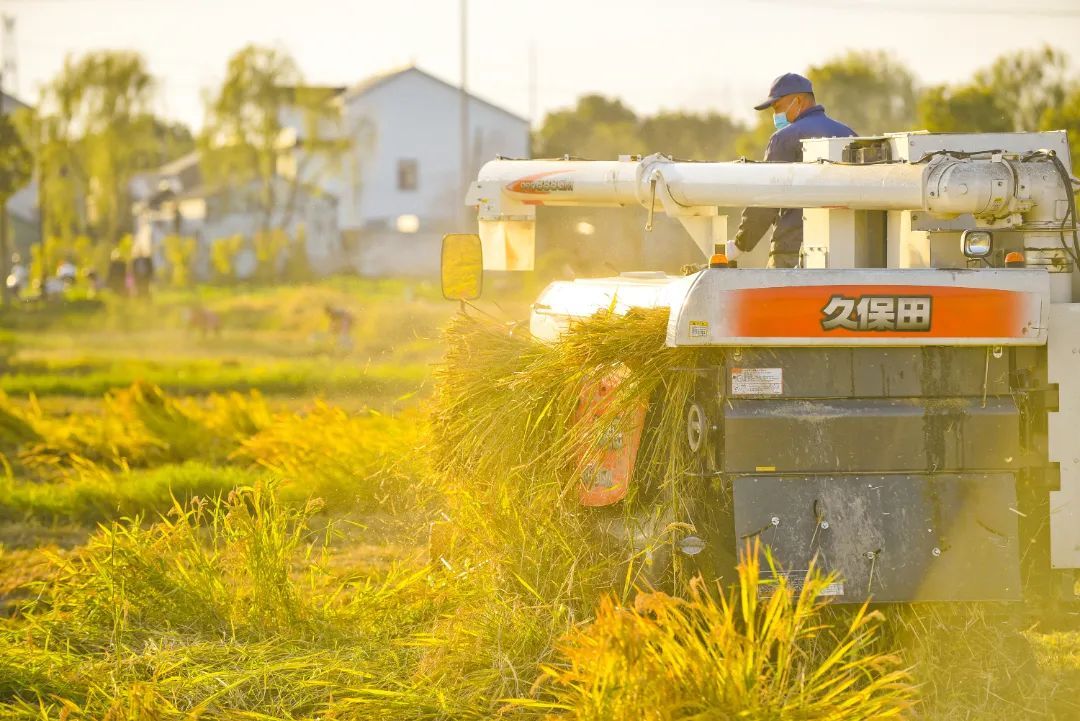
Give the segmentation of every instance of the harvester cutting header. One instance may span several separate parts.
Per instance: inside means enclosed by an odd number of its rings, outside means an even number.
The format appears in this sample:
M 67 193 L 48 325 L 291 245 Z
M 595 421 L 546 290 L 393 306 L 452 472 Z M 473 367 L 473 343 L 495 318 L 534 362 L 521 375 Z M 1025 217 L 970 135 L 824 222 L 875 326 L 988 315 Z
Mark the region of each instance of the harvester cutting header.
M 903 134 L 802 140 L 802 163 L 682 162 L 660 155 L 606 161 L 497 159 L 484 165 L 465 202 L 477 208 L 484 269 L 529 271 L 533 264 L 538 206 L 645 207 L 647 231 L 658 211 L 677 219 L 703 253 L 703 269 L 683 277 L 643 271 L 605 279 L 554 282 L 536 299 L 531 319 L 532 335 L 549 340 L 597 310 L 640 306 L 670 308 L 667 344 L 703 347 L 696 398 L 687 409 L 687 441 L 699 457 L 704 483 L 691 524 L 714 530 L 703 539 L 704 548 L 733 547 L 740 539 L 759 534 L 787 569 L 805 569 L 814 555 L 845 579 L 835 592 L 841 600 L 1016 599 L 1030 578 L 1080 566 L 1080 304 L 1073 304 L 1080 253 L 1067 139 L 1063 132 L 993 134 Z M 803 208 L 803 240 L 798 269 L 736 269 L 725 256 L 729 232 L 721 207 Z M 616 503 L 632 480 L 632 459 L 627 473 L 594 474 L 583 483 L 616 491 L 582 496 Z M 444 246 L 444 260 L 452 266 L 455 253 Z

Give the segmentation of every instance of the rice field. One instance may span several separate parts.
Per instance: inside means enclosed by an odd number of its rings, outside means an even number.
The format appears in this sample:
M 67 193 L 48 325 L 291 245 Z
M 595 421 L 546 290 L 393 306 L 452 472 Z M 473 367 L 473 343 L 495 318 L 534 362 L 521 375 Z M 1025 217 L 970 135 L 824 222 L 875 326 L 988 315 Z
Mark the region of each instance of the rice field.
M 578 506 L 575 481 L 629 408 L 658 392 L 675 400 L 691 391 L 685 374 L 674 373 L 691 351 L 659 352 L 665 318 L 655 313 L 595 317 L 554 346 L 541 346 L 501 321 L 444 302 L 425 285 L 338 280 L 313 286 L 159 296 L 145 308 L 107 302 L 6 312 L 0 410 L 0 717 L 18 719 L 791 719 L 1080 719 L 1080 625 L 1073 610 L 1037 604 L 842 608 L 823 603 L 820 573 L 797 595 L 784 586 L 759 595 L 756 560 L 742 563 L 726 588 L 703 583 L 678 564 L 657 568 L 680 529 L 668 522 L 682 501 L 685 470 L 678 413 L 657 412 L 641 442 L 640 463 L 650 481 L 606 517 Z M 623 366 L 631 371 L 601 418 L 586 422 L 573 413 L 580 387 Z M 329 330 L 325 306 L 348 309 L 356 322 L 345 340 Z M 220 331 L 209 332 L 190 323 L 196 306 L 220 318 Z M 635 527 L 640 542 L 631 545 L 606 531 L 618 524 Z M 513 297 L 487 310 L 499 317 L 521 311 Z

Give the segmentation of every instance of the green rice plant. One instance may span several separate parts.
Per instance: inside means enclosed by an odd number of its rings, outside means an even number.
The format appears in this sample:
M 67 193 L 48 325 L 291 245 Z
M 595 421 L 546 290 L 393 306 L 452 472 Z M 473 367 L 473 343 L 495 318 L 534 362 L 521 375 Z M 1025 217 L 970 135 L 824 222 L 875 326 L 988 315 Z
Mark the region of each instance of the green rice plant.
M 6 455 L 16 452 L 22 447 L 40 440 L 40 436 L 33 423 L 32 415 L 12 404 L 7 395 L 0 392 L 0 451 Z
M 117 361 L 91 357 L 66 362 L 18 363 L 0 378 L 0 390 L 13 395 L 96 397 L 143 382 L 158 386 L 175 395 L 205 395 L 232 391 L 245 392 L 256 390 L 268 395 L 311 396 L 319 394 L 348 394 L 368 398 L 384 394 L 396 397 L 415 391 L 427 378 L 429 370 L 428 358 L 434 355 L 428 343 L 417 342 L 415 351 L 409 349 L 414 345 L 411 337 L 407 342 L 405 363 L 388 358 L 385 362 L 366 364 L 342 364 L 325 358 L 236 360 L 166 360 L 155 362 L 124 360 Z M 295 341 L 281 339 L 274 348 L 291 343 L 297 348 Z
M 56 571 L 12 621 L 0 621 L 0 714 L 5 718 L 129 719 L 308 718 L 482 718 L 481 705 L 446 693 L 417 670 L 417 661 L 426 651 L 426 632 L 459 601 L 472 601 L 452 579 L 429 578 L 427 567 L 393 567 L 377 578 L 330 574 L 323 537 L 312 537 L 309 522 L 318 504 L 290 509 L 276 500 L 272 487 L 257 486 L 238 490 L 220 501 L 196 500 L 147 527 L 134 519 L 104 526 L 77 555 L 55 559 Z
M 42 412 L 34 399 L 30 401 L 35 413 L 34 424 L 40 435 L 40 440 L 22 447 L 18 454 L 18 460 L 35 478 L 47 480 L 62 478 L 70 468 L 77 467 L 84 462 L 107 465 L 114 468 L 149 465 L 166 457 L 165 444 L 141 424 L 105 410 L 86 413 L 70 413 L 60 417 L 52 417 Z
M 168 512 L 177 500 L 184 503 L 195 497 L 215 497 L 240 487 L 251 486 L 260 475 L 244 468 L 210 465 L 201 461 L 190 461 L 180 464 L 170 464 L 147 469 L 117 469 L 101 466 L 86 459 L 68 458 L 68 464 L 49 481 L 8 478 L 0 479 L 0 521 L 13 522 L 36 521 L 43 524 L 71 523 L 90 526 L 124 517 L 146 516 L 153 517 Z
M 571 632 L 559 647 L 563 662 L 543 668 L 554 700 L 550 704 L 553 718 L 666 721 L 698 719 L 736 719 L 869 721 L 901 718 L 914 704 L 915 688 L 898 655 L 875 650 L 883 615 L 864 606 L 849 613 L 828 615 L 822 592 L 833 579 L 813 570 L 802 589 L 792 589 L 783 577 L 767 588 L 760 585 L 759 548 L 753 547 L 738 567 L 738 586 L 725 593 L 712 591 L 699 579 L 690 584 L 688 598 L 680 599 L 661 593 L 640 594 L 629 609 L 610 598 L 603 599 L 594 622 Z M 540 709 L 544 704 L 525 704 Z
M 302 609 L 289 576 L 294 552 L 303 541 L 307 520 L 319 507 L 281 508 L 273 494 L 258 485 L 232 492 L 222 503 L 196 498 L 187 507 L 175 504 L 169 516 L 148 527 L 135 520 L 110 524 L 91 537 L 83 553 L 61 560 L 59 572 L 40 601 L 25 612 L 33 620 L 44 607 L 52 620 L 73 615 L 80 621 L 65 628 L 51 626 L 49 633 L 91 646 L 117 646 L 151 639 L 172 629 L 194 637 L 264 638 L 305 623 L 311 609 Z

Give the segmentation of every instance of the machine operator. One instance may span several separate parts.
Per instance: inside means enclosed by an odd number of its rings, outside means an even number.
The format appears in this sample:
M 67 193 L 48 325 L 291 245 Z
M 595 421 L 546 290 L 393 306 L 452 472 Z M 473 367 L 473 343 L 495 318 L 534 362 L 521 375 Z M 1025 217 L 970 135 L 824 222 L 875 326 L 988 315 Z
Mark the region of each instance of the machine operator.
M 824 107 L 816 102 L 811 82 L 800 74 L 788 73 L 774 79 L 767 99 L 755 106 L 756 111 L 771 108 L 776 130 L 770 138 L 764 158 L 765 162 L 802 162 L 802 138 L 849 137 L 857 135 L 851 128 L 827 116 Z M 771 226 L 775 226 L 771 244 L 768 268 L 793 268 L 798 265 L 803 236 L 802 210 L 797 208 L 745 208 L 734 240 L 727 241 L 726 254 L 733 261 L 740 253 L 752 251 Z

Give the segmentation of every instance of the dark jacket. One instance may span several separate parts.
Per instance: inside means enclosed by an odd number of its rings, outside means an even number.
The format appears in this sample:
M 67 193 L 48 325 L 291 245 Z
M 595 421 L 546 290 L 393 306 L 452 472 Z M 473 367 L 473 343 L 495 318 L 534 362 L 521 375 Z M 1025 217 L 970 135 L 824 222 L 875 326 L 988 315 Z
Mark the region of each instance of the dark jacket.
M 797 254 L 802 244 L 802 210 L 797 208 L 746 208 L 742 215 L 740 225 L 734 239 L 736 245 L 743 253 L 752 250 L 772 225 L 776 224 L 770 254 Z M 802 138 L 849 137 L 857 135 L 851 128 L 828 117 L 822 105 L 815 105 L 805 111 L 787 127 L 777 131 L 771 137 L 763 160 L 769 162 L 802 162 Z

